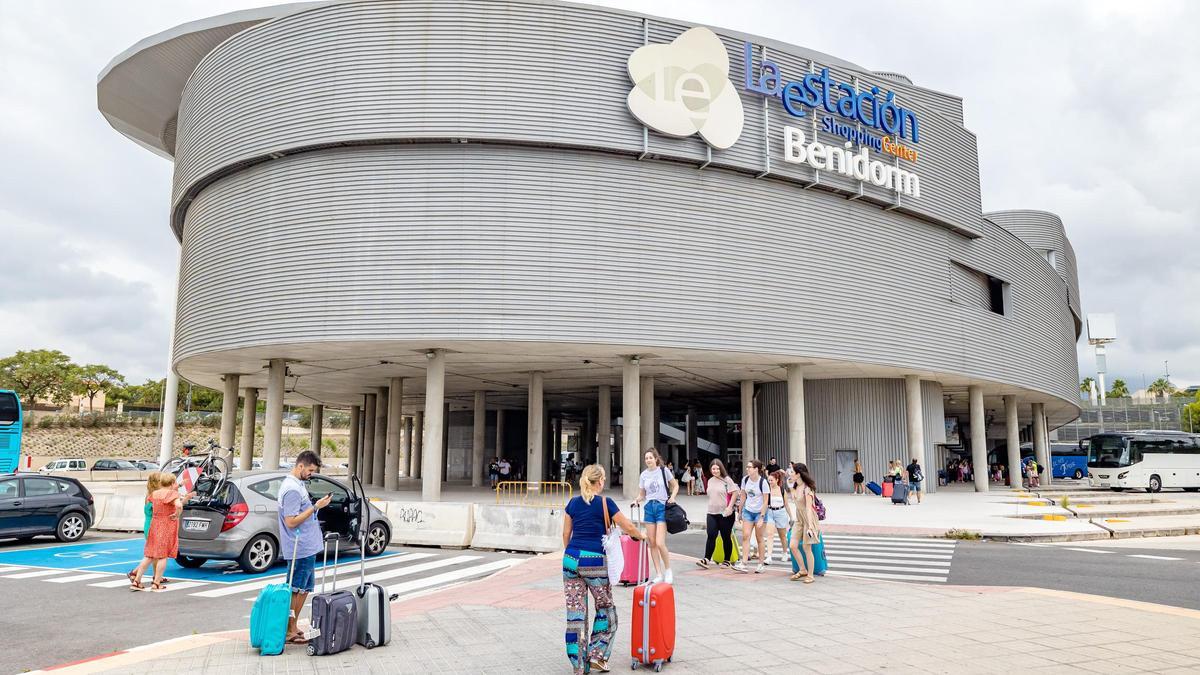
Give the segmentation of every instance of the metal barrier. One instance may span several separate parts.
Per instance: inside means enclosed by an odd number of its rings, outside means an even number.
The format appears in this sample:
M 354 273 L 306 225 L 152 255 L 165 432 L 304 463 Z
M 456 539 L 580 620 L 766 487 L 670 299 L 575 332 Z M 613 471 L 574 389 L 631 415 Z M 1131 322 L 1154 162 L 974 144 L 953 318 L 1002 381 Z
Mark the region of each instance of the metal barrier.
M 496 505 L 524 506 L 554 508 L 563 508 L 574 494 L 570 483 L 545 481 L 541 482 L 509 481 L 499 482 L 496 488 Z

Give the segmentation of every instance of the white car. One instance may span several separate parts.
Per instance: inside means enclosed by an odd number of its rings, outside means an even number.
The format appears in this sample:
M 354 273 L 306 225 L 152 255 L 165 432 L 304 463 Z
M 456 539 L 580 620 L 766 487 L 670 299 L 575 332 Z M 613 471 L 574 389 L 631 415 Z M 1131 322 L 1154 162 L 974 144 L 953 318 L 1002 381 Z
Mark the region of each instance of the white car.
M 87 470 L 86 461 L 80 458 L 71 458 L 69 459 L 57 459 L 50 462 L 41 468 L 38 472 L 43 474 L 58 471 L 82 471 Z

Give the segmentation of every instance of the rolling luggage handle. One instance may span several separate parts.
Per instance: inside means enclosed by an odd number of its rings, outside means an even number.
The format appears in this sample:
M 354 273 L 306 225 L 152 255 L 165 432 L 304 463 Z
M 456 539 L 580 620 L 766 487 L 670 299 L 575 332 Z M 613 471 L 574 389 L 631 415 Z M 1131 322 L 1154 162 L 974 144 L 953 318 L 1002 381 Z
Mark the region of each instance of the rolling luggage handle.
M 321 584 L 320 594 L 324 594 L 326 587 L 326 580 L 329 575 L 328 550 L 330 542 L 334 542 L 334 578 L 332 582 L 332 591 L 336 593 L 337 575 L 336 570 L 338 563 L 338 548 L 336 544 L 338 537 L 337 533 L 331 532 L 325 535 L 323 551 L 324 557 L 324 562 L 322 567 Z

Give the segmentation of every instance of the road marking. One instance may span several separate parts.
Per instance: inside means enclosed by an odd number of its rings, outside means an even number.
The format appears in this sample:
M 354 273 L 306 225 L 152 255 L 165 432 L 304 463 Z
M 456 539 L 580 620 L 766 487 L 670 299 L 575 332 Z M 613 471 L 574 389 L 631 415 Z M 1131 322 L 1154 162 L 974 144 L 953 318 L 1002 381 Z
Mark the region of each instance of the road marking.
M 388 593 L 402 594 L 433 586 L 445 584 L 486 573 L 508 568 L 520 562 L 515 559 L 505 559 L 468 567 L 458 570 L 400 584 L 388 588 Z M 478 556 L 463 556 L 459 558 L 478 558 Z
M 173 581 L 164 587 L 164 592 L 176 591 L 205 586 L 208 585 L 204 582 L 190 581 Z
M 55 578 L 51 579 L 44 579 L 43 581 L 54 583 L 67 583 L 102 578 L 107 578 L 111 576 L 111 574 L 105 573 L 84 573 L 86 574 L 81 574 Z
M 375 582 L 381 580 L 405 576 L 472 561 L 482 559 L 482 556 L 464 555 L 430 562 L 403 568 L 384 571 L 367 576 L 366 581 Z
M 948 562 L 918 560 L 910 561 L 890 559 L 853 556 L 827 555 L 827 559 L 832 564 L 835 562 L 872 562 L 882 564 L 888 564 L 892 565 L 907 564 L 929 566 L 935 566 L 949 568 L 952 563 Z
M 854 536 L 850 535 L 822 535 L 823 539 L 827 541 L 865 541 L 873 543 L 880 543 L 885 544 L 889 542 L 899 542 L 911 544 L 920 544 L 929 546 L 954 547 L 957 542 L 953 541 L 939 541 L 935 539 L 927 538 L 907 538 L 885 537 Z
M 1009 542 L 1011 545 L 1033 547 L 1044 547 L 1051 546 L 1048 544 L 1035 543 L 1019 542 Z
M 846 572 L 829 569 L 826 575 L 836 576 L 883 579 L 892 580 L 923 581 L 945 582 L 947 577 L 924 576 L 904 574 L 879 573 L 846 571 Z
M 15 574 L 6 574 L 1 578 L 12 579 L 20 579 L 33 578 L 58 574 L 73 570 L 67 570 L 59 569 L 47 570 L 43 569 L 30 572 L 26 572 Z
M 200 597 L 221 597 L 251 591 L 259 590 L 271 584 L 286 582 L 287 574 L 283 573 L 249 582 L 233 584 L 221 588 L 189 594 Z M 404 553 L 371 560 L 364 564 L 368 569 L 380 566 L 434 557 L 434 553 Z M 334 577 L 341 577 L 349 571 L 357 572 L 359 567 L 358 560 L 351 563 L 341 563 L 335 569 Z
M 1094 553 L 1105 554 L 1112 553 L 1112 551 L 1086 548 L 1064 547 L 1068 550 L 1080 552 Z
M 836 570 L 842 570 L 846 569 L 894 571 L 902 572 L 923 573 L 941 575 L 945 575 L 949 572 L 947 563 L 947 568 L 930 568 L 884 565 L 869 565 L 851 564 L 845 563 L 844 559 L 837 562 Z
M 1140 558 L 1144 559 L 1161 560 L 1174 561 L 1183 560 L 1183 558 L 1141 554 L 1130 554 L 1126 557 Z M 8 578 L 14 578 L 13 576 Z
M 925 555 L 944 555 L 949 556 L 955 552 L 951 549 L 932 549 L 897 547 L 875 547 L 864 545 L 856 545 L 826 544 L 826 550 L 840 550 L 860 552 L 877 552 L 908 554 Z
M 88 584 L 92 587 L 107 588 L 115 588 L 125 586 L 130 586 L 130 580 L 123 576 L 119 580 L 109 581 Z
M 868 549 L 851 549 L 837 548 L 826 546 L 827 555 L 841 552 L 845 552 L 854 555 L 868 555 L 872 557 L 889 558 L 919 559 L 926 560 L 952 560 L 953 554 L 934 554 L 920 553 L 922 554 L 885 552 Z

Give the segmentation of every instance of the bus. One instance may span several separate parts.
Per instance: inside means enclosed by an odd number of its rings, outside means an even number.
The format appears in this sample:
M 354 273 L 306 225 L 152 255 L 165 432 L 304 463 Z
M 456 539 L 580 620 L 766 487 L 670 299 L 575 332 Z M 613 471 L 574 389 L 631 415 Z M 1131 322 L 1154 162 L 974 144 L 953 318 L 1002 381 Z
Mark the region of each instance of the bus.
M 1165 488 L 1178 488 L 1188 491 L 1200 491 L 1200 435 L 1174 431 L 1136 431 L 1124 433 L 1104 433 L 1080 440 L 1078 446 L 1088 452 L 1088 481 L 1090 487 L 1108 487 L 1115 491 L 1127 489 L 1144 489 L 1148 492 L 1158 492 Z
M 1050 443 L 1053 478 L 1072 478 L 1078 480 L 1083 478 L 1088 474 L 1087 459 L 1087 450 L 1071 443 Z
M 0 473 L 14 473 L 18 468 L 22 444 L 23 416 L 19 398 L 16 393 L 10 390 L 0 390 Z

